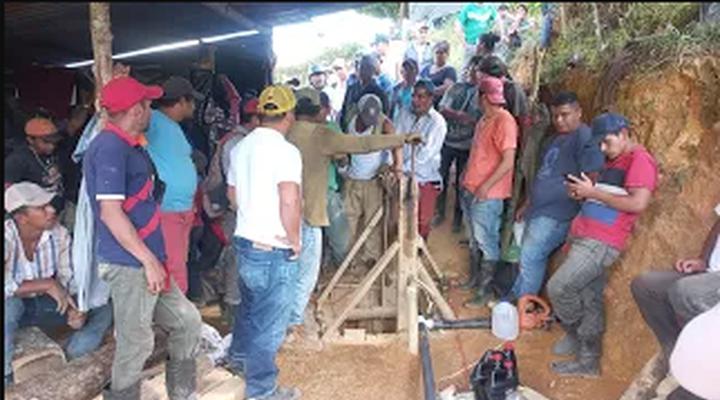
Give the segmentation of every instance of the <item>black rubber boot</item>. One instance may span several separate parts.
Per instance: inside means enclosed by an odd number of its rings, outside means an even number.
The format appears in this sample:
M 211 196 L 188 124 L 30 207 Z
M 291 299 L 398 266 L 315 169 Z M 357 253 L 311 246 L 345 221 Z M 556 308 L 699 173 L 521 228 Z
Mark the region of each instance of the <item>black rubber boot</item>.
M 481 261 L 479 270 L 478 283 L 478 289 L 473 299 L 465 303 L 465 307 L 470 308 L 480 308 L 486 306 L 488 302 L 494 298 L 494 293 L 491 284 L 498 262 L 494 261 Z
M 579 346 L 577 334 L 577 327 L 572 325 L 561 324 L 561 325 L 565 332 L 565 335 L 558 341 L 554 345 L 552 351 L 554 355 L 561 356 L 568 356 L 575 355 Z
M 461 209 L 456 207 L 454 211 L 452 230 L 453 233 L 458 233 L 462 231 L 463 225 L 463 214 Z
M 129 387 L 118 391 L 111 390 L 109 383 L 103 390 L 102 395 L 104 400 L 140 400 L 140 392 L 141 382 L 139 381 Z
M 468 280 L 458 287 L 462 290 L 470 290 L 478 288 L 480 283 L 479 281 L 480 275 L 480 266 L 482 259 L 482 253 L 480 250 L 472 251 L 471 249 L 470 254 L 469 271 L 469 275 Z
M 169 400 L 197 400 L 196 385 L 196 360 L 193 358 L 182 360 L 169 360 L 166 364 L 166 387 Z
M 431 223 L 433 227 L 437 227 L 443 223 L 445 219 L 446 207 L 446 200 L 447 194 L 445 189 L 438 196 L 436 201 L 435 214 L 433 219 Z
M 600 376 L 601 338 L 579 338 L 579 345 L 575 360 L 567 361 L 556 361 L 551 363 L 551 369 L 557 374 L 561 376 L 572 377 L 579 377 L 594 378 Z

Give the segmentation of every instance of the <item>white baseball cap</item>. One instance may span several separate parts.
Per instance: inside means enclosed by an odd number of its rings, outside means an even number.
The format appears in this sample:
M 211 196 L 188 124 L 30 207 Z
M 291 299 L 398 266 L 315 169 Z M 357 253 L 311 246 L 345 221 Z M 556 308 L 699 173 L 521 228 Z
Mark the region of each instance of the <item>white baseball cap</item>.
M 35 183 L 27 182 L 20 182 L 12 185 L 5 190 L 4 197 L 5 209 L 9 214 L 24 206 L 37 207 L 44 206 L 50 203 L 54 196 L 54 194 L 44 189 Z

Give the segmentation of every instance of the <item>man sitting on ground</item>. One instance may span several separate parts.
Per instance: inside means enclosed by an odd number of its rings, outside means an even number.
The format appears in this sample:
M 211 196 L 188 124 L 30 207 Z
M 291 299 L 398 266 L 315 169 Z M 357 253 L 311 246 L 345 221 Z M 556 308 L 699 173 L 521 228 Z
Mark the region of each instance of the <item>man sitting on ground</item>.
M 70 254 L 71 238 L 66 228 L 58 224 L 55 210 L 50 203 L 54 195 L 30 181 L 12 184 L 4 193 L 5 210 L 12 216 L 4 222 L 5 323 L 4 327 L 5 343 L 4 379 L 6 386 L 12 382 L 12 370 L 11 365 L 14 349 L 14 339 L 18 328 L 26 326 L 39 326 L 45 328 L 55 328 L 67 325 L 75 330 L 66 347 L 67 359 L 73 359 L 87 354 L 98 348 L 112 321 L 112 313 L 109 304 L 84 313 L 79 311 L 70 292 L 75 292 Z
M 571 92 L 561 92 L 555 97 L 551 108 L 556 135 L 544 150 L 541 163 L 526 204 L 520 207 L 516 215 L 516 220 L 525 220 L 525 228 L 522 238 L 520 258 L 520 272 L 509 295 L 513 300 L 527 294 L 537 295 L 542 285 L 548 260 L 553 251 L 564 243 L 572 220 L 578 212 L 580 206 L 577 200 L 570 197 L 565 186 L 566 174 L 579 176 L 581 172 L 588 173 L 599 171 L 603 167 L 604 157 L 597 143 L 591 140 L 591 129 L 581 121 L 582 113 L 576 94 Z
M 668 361 L 683 327 L 692 319 L 720 302 L 720 218 L 715 222 L 704 243 L 702 251 L 698 257 L 681 259 L 676 262 L 673 270 L 656 270 L 648 271 L 632 280 L 631 288 L 634 299 L 644 319 L 655 335 L 661 347 L 663 367 L 668 369 Z M 699 399 L 681 387 L 667 397 L 669 399 Z M 720 204 L 715 209 L 715 213 L 720 217 Z
M 603 295 L 610 269 L 624 248 L 639 215 L 647 208 L 658 179 L 657 165 L 652 155 L 642 146 L 632 139 L 629 122 L 623 116 L 613 113 L 606 113 L 594 118 L 592 125 L 593 140 L 600 143 L 607 160 L 595 184 L 582 172 L 580 177 L 568 175 L 567 187 L 571 197 L 577 200 L 584 200 L 580 212 L 571 225 L 569 239 L 570 248 L 565 260 L 548 282 L 547 289 L 554 311 L 566 333 L 565 337 L 553 347 L 553 353 L 560 355 L 576 355 L 574 360 L 552 362 L 551 367 L 555 373 L 566 376 L 600 376 L 601 338 L 605 328 Z
M 54 123 L 49 118 L 41 117 L 33 117 L 25 123 L 26 144 L 18 147 L 5 159 L 4 182 L 6 188 L 14 183 L 25 182 L 32 182 L 47 190 L 55 195 L 52 201 L 55 209 L 59 214 L 64 208 L 64 183 L 57 151 L 59 144 L 63 139 Z
M 299 149 L 303 159 L 303 198 L 302 247 L 299 262 L 298 278 L 295 282 L 290 315 L 290 328 L 298 328 L 303 322 L 305 309 L 316 283 L 320 269 L 322 244 L 322 227 L 328 226 L 327 205 L 328 167 L 335 156 L 350 153 L 368 153 L 380 159 L 380 150 L 394 147 L 398 149 L 406 142 L 419 137 L 415 135 L 395 135 L 391 123 L 381 112 L 381 102 L 375 95 L 365 95 L 360 100 L 360 113 L 350 124 L 351 132 L 356 132 L 355 126 L 367 126 L 365 130 L 358 129 L 362 134 L 339 135 L 327 128 L 321 109 L 320 92 L 311 88 L 303 88 L 296 93 L 297 103 L 295 110 L 297 121 L 293 124 L 287 139 Z M 348 214 L 356 215 L 355 209 L 362 209 L 363 194 L 369 192 L 360 186 L 358 191 L 351 194 L 361 202 L 349 201 Z M 382 200 L 382 192 L 378 190 L 379 199 L 372 199 L 372 206 L 378 208 Z M 384 134 L 372 135 L 376 127 L 383 130 Z M 354 231 L 357 231 L 357 218 L 348 218 L 354 221 Z M 379 185 L 375 180 L 369 180 L 369 185 Z M 347 187 L 350 191 L 352 181 L 348 181 Z M 373 216 L 365 214 L 366 220 Z M 376 254 L 375 260 L 379 259 L 380 254 Z M 374 236 L 381 239 L 379 234 Z

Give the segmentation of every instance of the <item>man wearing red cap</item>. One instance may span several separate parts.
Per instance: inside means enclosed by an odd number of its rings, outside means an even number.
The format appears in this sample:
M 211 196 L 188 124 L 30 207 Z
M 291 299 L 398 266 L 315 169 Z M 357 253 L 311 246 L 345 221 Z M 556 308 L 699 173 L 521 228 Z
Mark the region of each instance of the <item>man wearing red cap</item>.
M 515 154 L 517 145 L 518 127 L 514 118 L 503 106 L 505 102 L 502 80 L 491 76 L 485 76 L 480 80 L 479 87 L 480 100 L 484 115 L 477 125 L 466 170 L 463 179 L 463 212 L 466 217 L 470 231 L 470 242 L 471 254 L 478 254 L 471 264 L 471 276 L 476 276 L 478 289 L 474 299 L 465 304 L 469 307 L 483 307 L 492 295 L 491 283 L 500 258 L 500 228 L 503 209 L 503 201 L 511 196 Z M 478 250 L 482 253 L 481 260 Z
M 190 399 L 195 390 L 195 357 L 199 341 L 201 321 L 198 311 L 185 297 L 172 279 L 168 279 L 165 265 L 166 257 L 163 236 L 160 226 L 159 203 L 162 196 L 162 184 L 148 155 L 139 142 L 139 137 L 147 129 L 151 113 L 150 102 L 164 95 L 161 88 L 144 86 L 131 77 L 114 78 L 104 86 L 101 93 L 101 103 L 108 113 L 107 125 L 90 144 L 83 161 L 83 169 L 95 222 L 99 276 L 110 285 L 117 344 L 113 362 L 111 388 L 104 391 L 104 399 L 139 399 L 141 373 L 145 362 L 152 352 L 154 344 L 153 320 L 170 333 L 168 350 L 170 357 L 166 371 L 166 386 L 169 399 Z
M 34 117 L 27 121 L 25 129 L 27 145 L 17 148 L 5 161 L 4 183 L 6 188 L 12 184 L 25 181 L 34 183 L 57 196 L 53 200 L 53 206 L 59 213 L 63 208 L 64 185 L 56 150 L 62 138 L 55 125 L 50 119 L 42 117 Z

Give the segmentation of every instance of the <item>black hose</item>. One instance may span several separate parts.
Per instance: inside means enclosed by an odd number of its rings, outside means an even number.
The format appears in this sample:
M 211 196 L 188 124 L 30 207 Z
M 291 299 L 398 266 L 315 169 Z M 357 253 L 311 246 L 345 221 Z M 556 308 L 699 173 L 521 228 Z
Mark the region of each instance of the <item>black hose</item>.
M 422 367 L 423 377 L 424 399 L 427 400 L 436 400 L 436 393 L 433 368 L 430 356 L 429 331 L 427 327 L 424 323 L 419 323 L 420 337 L 420 348 Z
M 491 322 L 490 318 L 476 318 L 478 319 L 458 320 L 432 320 L 429 328 L 433 330 L 440 329 L 491 329 Z

